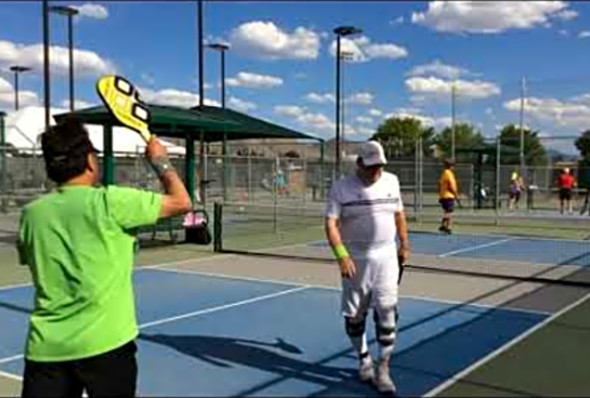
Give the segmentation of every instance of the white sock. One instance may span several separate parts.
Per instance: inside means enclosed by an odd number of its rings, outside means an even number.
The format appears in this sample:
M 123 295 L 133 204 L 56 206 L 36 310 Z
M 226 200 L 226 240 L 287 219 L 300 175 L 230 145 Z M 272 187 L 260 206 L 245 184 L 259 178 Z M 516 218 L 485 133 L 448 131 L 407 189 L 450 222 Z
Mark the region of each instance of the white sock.
M 350 337 L 350 340 L 356 352 L 360 359 L 361 354 L 368 353 L 368 346 L 365 333 L 364 332 L 362 336 L 360 336 Z
M 389 345 L 385 346 L 386 345 L 379 344 L 379 360 L 380 362 L 385 361 L 389 361 L 390 358 L 394 350 L 394 344 Z

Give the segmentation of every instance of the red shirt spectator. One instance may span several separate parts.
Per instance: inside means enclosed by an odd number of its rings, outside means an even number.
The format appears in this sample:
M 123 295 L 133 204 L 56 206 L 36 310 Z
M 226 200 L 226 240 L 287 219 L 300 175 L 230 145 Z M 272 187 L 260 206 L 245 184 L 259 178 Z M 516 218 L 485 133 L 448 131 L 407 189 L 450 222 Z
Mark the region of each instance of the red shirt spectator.
M 559 177 L 559 184 L 560 188 L 565 189 L 571 189 L 574 187 L 575 183 L 575 177 L 572 175 L 568 173 L 562 173 Z

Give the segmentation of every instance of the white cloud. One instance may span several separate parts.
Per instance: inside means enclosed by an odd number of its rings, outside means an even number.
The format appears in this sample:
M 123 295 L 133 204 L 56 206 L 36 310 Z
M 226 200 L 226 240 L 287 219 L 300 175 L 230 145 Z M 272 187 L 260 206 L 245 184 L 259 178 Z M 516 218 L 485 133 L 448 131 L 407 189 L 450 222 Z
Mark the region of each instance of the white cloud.
M 395 26 L 396 25 L 400 25 L 404 23 L 404 17 L 402 16 L 399 17 L 391 21 L 390 24 L 391 25 Z
M 0 78 L 0 92 L 4 92 L 11 91 L 13 90 L 13 86 L 6 80 L 1 77 Z
M 412 13 L 412 22 L 418 24 L 426 26 L 440 32 L 471 33 L 491 34 L 504 32 L 510 29 L 528 29 L 540 26 L 549 26 L 551 19 L 557 19 L 566 20 L 575 17 L 574 11 L 568 9 L 568 4 L 563 1 L 430 1 L 426 11 Z
M 301 116 L 305 112 L 304 108 L 298 106 L 292 105 L 278 105 L 274 107 L 275 114 L 276 113 L 283 116 L 296 117 L 294 118 Z
M 30 73 L 42 74 L 43 66 L 43 48 L 42 44 L 28 45 L 17 44 L 7 41 L 0 40 L 0 67 L 7 67 L 11 65 L 17 64 L 34 68 Z M 75 69 L 75 73 L 79 76 L 97 76 L 116 72 L 113 64 L 108 60 L 102 58 L 96 53 L 88 50 L 74 49 Z M 69 56 L 68 47 L 50 46 L 50 54 L 51 72 L 60 75 L 67 75 L 69 71 Z
M 545 98 L 531 97 L 525 98 L 525 116 L 543 122 L 548 122 L 560 127 L 577 128 L 588 128 L 590 124 L 590 93 L 577 97 L 565 101 L 553 98 Z M 504 108 L 511 111 L 520 112 L 520 99 L 514 99 L 504 102 Z
M 278 115 L 290 118 L 300 127 L 317 134 L 331 137 L 335 130 L 335 123 L 331 118 L 321 113 L 310 110 L 308 108 L 294 105 L 278 105 L 274 107 L 274 112 Z M 375 132 L 373 130 L 364 126 L 355 126 L 351 124 L 345 123 L 342 130 L 348 139 L 352 136 L 363 135 L 371 135 Z M 359 117 L 356 121 L 360 123 L 364 121 L 366 125 L 368 121 Z M 366 118 L 371 122 L 371 118 Z
M 373 108 L 368 111 L 369 115 L 370 115 L 374 117 L 379 117 L 383 115 L 383 112 L 380 110 L 376 108 Z
M 142 72 L 140 76 L 141 80 L 148 84 L 152 85 L 155 83 L 155 79 L 153 75 L 151 74 Z
M 243 87 L 257 89 L 264 89 L 279 86 L 283 84 L 283 79 L 277 77 L 265 75 L 256 74 L 247 72 L 240 72 L 233 78 L 226 78 L 226 85 L 234 87 Z
M 569 32 L 565 29 L 560 29 L 559 31 L 558 29 L 558 34 L 562 36 L 568 36 L 569 34 Z
M 297 118 L 297 121 L 307 128 L 319 131 L 333 132 L 335 129 L 335 125 L 330 118 L 321 113 L 306 112 Z
M 296 123 L 305 128 L 313 131 L 322 133 L 329 132 L 333 132 L 335 129 L 335 123 L 328 117 L 321 113 L 310 112 L 307 108 L 293 105 L 279 105 L 274 107 L 274 112 L 279 115 L 288 117 L 293 119 Z
M 578 12 L 575 11 L 570 9 L 566 9 L 566 10 L 560 12 L 554 15 L 559 19 L 566 21 L 572 20 L 578 17 Z
M 298 27 L 291 33 L 284 31 L 272 22 L 256 21 L 252 21 L 241 25 L 234 29 L 230 35 L 233 50 L 244 55 L 266 59 L 276 60 L 283 59 L 316 59 L 319 53 L 320 43 L 319 35 L 313 31 L 302 27 Z
M 376 130 L 371 128 L 368 128 L 363 126 L 359 126 L 355 128 L 355 135 L 365 136 L 369 137 L 376 133 Z
M 414 77 L 410 78 L 405 81 L 406 86 L 412 94 L 418 94 L 418 99 L 427 99 L 430 97 L 450 97 L 453 84 L 455 84 L 457 98 L 470 100 L 487 98 L 495 95 L 499 95 L 501 91 L 499 87 L 492 83 L 478 80 L 474 81 L 456 80 L 455 81 L 439 79 L 440 78 L 432 77 Z
M 170 88 L 155 91 L 147 88 L 139 88 L 142 100 L 149 103 L 160 105 L 178 106 L 179 107 L 188 108 L 196 106 L 199 104 L 199 95 L 194 93 Z M 219 102 L 211 100 L 205 98 L 204 103 L 207 105 L 220 106 Z
M 335 101 L 335 97 L 333 94 L 329 93 L 320 94 L 313 92 L 311 92 L 304 97 L 307 101 L 319 104 L 334 103 Z
M 247 112 L 257 109 L 257 105 L 255 103 L 246 101 L 232 96 L 232 97 L 229 98 L 228 102 L 228 106 L 242 112 L 248 113 Z
M 578 38 L 589 38 L 590 36 L 590 31 L 581 31 L 580 33 L 579 31 Z
M 417 76 L 432 75 L 448 79 L 458 79 L 461 75 L 472 74 L 469 70 L 455 66 L 450 65 L 442 63 L 440 60 L 436 59 L 433 62 L 426 64 L 416 66 L 411 69 L 407 74 L 409 76 Z
M 81 6 L 71 6 L 79 11 L 79 16 L 86 17 L 98 19 L 106 19 L 108 16 L 108 12 L 105 6 L 97 4 L 90 3 L 86 3 Z
M 392 43 L 383 43 L 379 44 L 371 42 L 369 38 L 365 36 L 352 39 L 349 39 L 345 37 L 341 38 L 341 53 L 350 54 L 352 62 L 366 62 L 372 59 L 382 58 L 397 59 L 407 57 L 408 53 L 407 49 Z M 329 51 L 332 56 L 335 56 L 336 52 L 336 41 L 334 40 L 331 45 Z
M 76 110 L 88 108 L 93 107 L 98 105 L 97 103 L 93 103 L 82 100 L 74 100 L 74 107 Z M 70 103 L 69 99 L 65 99 L 60 102 L 60 107 L 65 108 L 69 110 Z
M 424 115 L 420 110 L 413 108 L 399 108 L 386 115 L 386 118 L 411 118 L 419 120 L 422 124 L 428 127 L 443 128 L 448 126 L 452 124 L 452 120 L 451 117 L 435 117 Z
M 365 47 L 365 52 L 371 59 L 380 58 L 384 58 L 395 59 L 407 57 L 408 53 L 406 49 L 400 46 L 393 44 L 372 44 Z
M 359 116 L 357 117 L 356 117 L 355 121 L 362 124 L 371 124 L 373 123 L 373 119 L 369 117 L 365 116 Z
M 1 77 L 0 78 L 0 108 L 12 108 L 14 105 L 15 97 L 14 89 L 11 83 Z M 19 107 L 25 107 L 31 105 L 36 105 L 39 101 L 37 93 L 31 91 L 21 90 L 19 88 Z
M 345 102 L 349 104 L 360 105 L 371 105 L 374 99 L 374 96 L 370 93 L 364 92 L 360 92 L 362 93 L 356 93 L 351 95 L 344 100 Z

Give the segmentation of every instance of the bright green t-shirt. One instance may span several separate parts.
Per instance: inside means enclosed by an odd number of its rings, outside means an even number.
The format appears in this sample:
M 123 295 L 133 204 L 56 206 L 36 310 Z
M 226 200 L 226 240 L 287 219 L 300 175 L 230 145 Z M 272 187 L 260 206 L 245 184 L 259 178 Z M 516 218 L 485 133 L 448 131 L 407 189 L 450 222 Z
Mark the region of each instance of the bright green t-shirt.
M 19 251 L 22 263 L 30 266 L 36 291 L 34 309 L 30 321 L 25 357 L 31 360 L 42 362 L 64 361 L 85 358 L 101 354 L 119 347 L 134 339 L 138 333 L 132 284 L 132 273 L 135 251 L 135 227 L 156 223 L 160 212 L 162 196 L 155 193 L 128 188 L 117 187 L 97 188 L 85 186 L 64 186 L 25 207 L 21 217 L 19 233 Z

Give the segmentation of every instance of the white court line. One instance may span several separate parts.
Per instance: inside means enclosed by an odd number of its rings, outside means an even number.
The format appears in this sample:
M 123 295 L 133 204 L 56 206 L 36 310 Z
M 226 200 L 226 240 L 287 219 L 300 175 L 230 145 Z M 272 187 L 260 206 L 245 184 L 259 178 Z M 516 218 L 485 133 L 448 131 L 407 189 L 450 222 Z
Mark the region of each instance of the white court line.
M 170 262 L 164 263 L 160 263 L 148 265 L 134 265 L 134 272 L 139 271 L 146 269 L 154 269 L 171 265 L 183 264 L 187 263 L 200 262 L 213 259 L 211 258 L 219 259 L 227 257 L 236 256 L 232 252 L 227 254 L 213 255 L 201 257 L 190 259 L 181 260 Z M 20 284 L 16 284 L 3 286 L 0 287 L 0 291 L 3 291 L 33 286 L 33 283 L 24 283 Z
M 14 356 L 0 359 L 0 364 L 1 364 L 14 361 L 25 357 L 21 354 Z
M 495 241 L 484 244 L 473 246 L 448 252 L 438 255 L 439 258 L 442 258 L 454 255 L 460 253 L 462 253 L 476 250 L 497 245 L 519 239 L 517 238 L 509 238 L 496 241 Z
M 154 326 L 172 322 L 218 311 L 236 307 L 261 301 L 309 289 L 309 286 L 303 285 L 290 289 L 266 295 L 254 297 L 252 298 L 232 303 L 209 308 L 204 309 L 172 317 L 162 319 L 145 323 L 138 326 L 139 329 L 143 329 Z M 25 356 L 21 354 L 10 357 L 0 359 L 0 364 L 3 364 L 21 359 Z
M 217 273 L 205 272 L 201 271 L 171 268 L 157 269 L 154 271 L 180 273 L 227 279 L 250 281 L 255 282 L 277 284 L 289 286 L 306 286 L 310 288 L 314 288 L 326 290 L 341 291 L 341 287 L 321 285 L 315 285 L 303 284 L 295 282 L 290 282 L 272 279 L 257 278 Z M 462 304 L 485 309 L 496 309 L 548 316 L 553 314 L 553 312 L 517 308 L 513 307 L 501 307 L 497 305 L 478 303 L 467 303 L 463 301 L 450 300 L 433 297 L 417 295 L 401 295 L 400 293 L 399 298 L 411 299 L 423 301 L 433 301 L 445 304 L 458 305 Z
M 302 286 L 266 295 L 256 297 L 233 303 L 196 311 L 189 313 L 173 317 L 163 319 L 146 323 L 140 325 L 139 328 L 142 329 L 154 326 L 179 320 L 227 309 L 236 307 L 252 303 L 277 297 L 288 294 L 299 292 L 309 288 L 309 286 Z
M 2 371 L 0 371 L 0 376 L 19 381 L 22 381 L 23 379 L 21 376 L 14 374 Z
M 459 372 L 434 388 L 427 392 L 423 397 L 433 397 L 444 390 L 461 380 L 464 377 L 479 367 L 490 361 L 509 349 L 535 332 L 544 327 L 557 318 L 585 302 L 590 298 L 590 293 L 575 302 L 567 306 L 513 339 L 465 369 Z
M 8 285 L 0 287 L 0 291 L 2 291 L 20 288 L 33 286 L 32 285 L 31 283 L 21 283 L 23 284 L 18 284 Z
M 325 286 L 319 285 L 308 285 L 295 282 L 291 282 L 271 279 L 264 279 L 252 277 L 232 275 L 202 271 L 177 268 L 155 268 L 154 271 L 188 274 L 210 277 L 217 278 L 255 282 L 274 284 L 289 286 L 294 287 L 300 287 L 304 286 L 324 288 L 327 289 L 332 289 L 332 287 Z
M 523 234 L 511 235 L 502 234 L 482 233 L 476 232 L 471 234 L 467 233 L 454 233 L 451 235 L 460 239 L 466 237 L 478 237 L 501 238 L 509 238 L 509 237 L 522 240 L 531 240 L 557 242 L 571 242 L 578 243 L 589 244 L 589 241 L 584 239 L 575 239 L 555 238 L 539 236 L 531 236 Z M 414 231 L 409 234 L 415 234 L 421 236 L 427 235 L 434 236 L 446 236 L 436 232 L 426 231 Z

